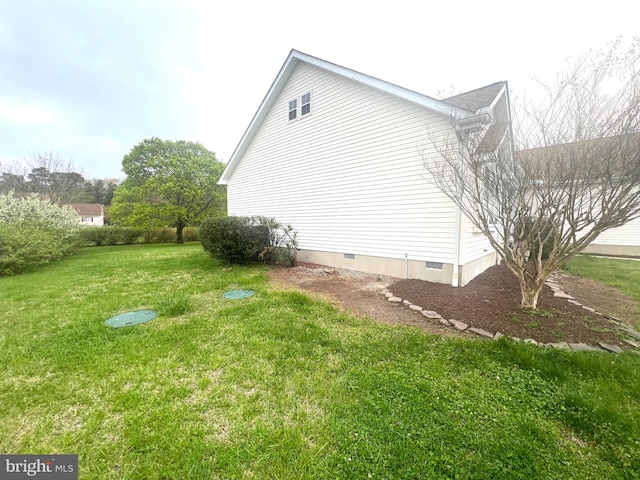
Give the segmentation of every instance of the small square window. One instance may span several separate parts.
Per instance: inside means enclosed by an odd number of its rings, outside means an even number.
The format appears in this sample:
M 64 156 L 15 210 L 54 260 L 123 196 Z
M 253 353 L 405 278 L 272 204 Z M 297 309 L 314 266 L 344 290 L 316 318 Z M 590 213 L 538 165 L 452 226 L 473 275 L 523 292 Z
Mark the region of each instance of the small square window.
M 426 268 L 441 270 L 443 269 L 443 263 L 439 262 L 435 262 L 427 261 L 426 264 Z
M 308 92 L 301 96 L 301 116 L 303 116 L 310 113 L 311 109 L 311 94 L 312 93 Z
M 294 100 L 289 101 L 288 108 L 288 115 L 289 121 L 293 120 L 297 118 L 297 99 L 292 99 Z
M 350 253 L 344 253 L 344 258 L 347 259 L 351 259 L 351 260 L 355 259 L 355 255 Z

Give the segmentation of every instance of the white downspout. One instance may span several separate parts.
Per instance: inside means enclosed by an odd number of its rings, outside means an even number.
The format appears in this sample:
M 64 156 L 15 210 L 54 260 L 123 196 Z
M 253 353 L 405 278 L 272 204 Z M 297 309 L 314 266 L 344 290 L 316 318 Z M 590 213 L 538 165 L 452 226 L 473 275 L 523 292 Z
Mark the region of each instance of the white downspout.
M 460 241 L 461 229 L 462 217 L 460 208 L 456 208 L 455 236 L 454 247 L 454 261 L 453 265 L 452 286 L 457 288 L 459 285 L 459 275 L 460 253 L 460 247 L 461 249 Z
M 405 253 L 405 268 L 404 279 L 408 279 L 408 253 Z

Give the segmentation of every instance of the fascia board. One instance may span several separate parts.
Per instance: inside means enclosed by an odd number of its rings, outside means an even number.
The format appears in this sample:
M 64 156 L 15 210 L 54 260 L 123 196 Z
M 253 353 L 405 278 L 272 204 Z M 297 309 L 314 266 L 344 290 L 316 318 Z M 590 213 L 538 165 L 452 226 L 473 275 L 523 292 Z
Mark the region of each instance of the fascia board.
M 505 92 L 505 89 L 507 89 L 507 81 L 506 83 L 505 81 L 503 86 L 495 97 L 491 104 L 487 108 L 492 111 L 499 100 Z

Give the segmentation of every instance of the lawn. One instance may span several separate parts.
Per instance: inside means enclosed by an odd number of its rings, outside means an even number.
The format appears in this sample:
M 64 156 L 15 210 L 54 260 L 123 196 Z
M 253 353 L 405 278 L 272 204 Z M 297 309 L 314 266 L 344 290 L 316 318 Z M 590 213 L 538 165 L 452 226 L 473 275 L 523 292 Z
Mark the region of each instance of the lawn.
M 638 306 L 638 314 L 640 317 L 640 261 L 635 260 L 612 258 L 596 257 L 588 255 L 581 255 L 571 259 L 565 268 L 567 271 L 576 275 L 588 277 L 602 282 L 613 287 L 617 288 L 635 301 Z M 640 329 L 640 321 L 636 321 L 636 326 Z
M 31 273 L 0 280 L 0 453 L 78 453 L 81 479 L 132 479 L 487 478 L 640 478 L 640 356 L 633 354 L 572 353 L 507 342 L 439 338 L 407 327 L 394 327 L 344 314 L 329 303 L 270 286 L 263 267 L 227 267 L 208 258 L 198 244 L 162 245 L 95 247 Z M 105 328 L 104 320 L 123 311 L 145 308 L 157 309 L 161 315 L 149 323 L 121 329 Z M 255 290 L 256 296 L 240 300 L 225 300 L 222 293 L 239 288 Z

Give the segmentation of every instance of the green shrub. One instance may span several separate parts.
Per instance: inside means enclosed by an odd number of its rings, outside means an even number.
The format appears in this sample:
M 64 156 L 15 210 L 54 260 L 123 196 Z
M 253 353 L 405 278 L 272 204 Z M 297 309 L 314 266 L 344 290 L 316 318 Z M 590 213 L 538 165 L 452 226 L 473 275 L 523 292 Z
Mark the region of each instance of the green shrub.
M 137 243 L 141 243 L 142 238 L 144 235 L 144 229 L 137 228 L 133 227 L 110 227 L 110 233 L 108 237 L 111 245 L 119 245 L 117 244 L 127 245 Z
M 183 238 L 184 242 L 195 242 L 199 240 L 198 229 L 197 227 L 185 227 L 183 231 Z
M 144 243 L 171 243 L 176 242 L 177 236 L 175 227 L 165 227 L 161 228 L 151 229 L 144 232 Z M 196 227 L 185 227 L 183 230 L 183 242 L 192 242 L 198 240 L 197 229 Z
M 140 241 L 145 244 L 158 243 L 168 243 L 175 242 L 176 237 L 175 228 L 165 227 L 161 228 L 154 228 L 145 230 Z
M 84 245 L 126 245 L 136 243 L 143 243 L 145 235 L 145 230 L 131 227 L 122 227 L 107 226 L 103 227 L 84 227 L 81 231 L 81 235 Z
M 284 225 L 278 222 L 273 218 L 255 216 L 253 217 L 216 217 L 205 220 L 200 227 L 198 234 L 205 251 L 215 258 L 230 263 L 247 263 L 257 261 L 262 261 L 268 264 L 284 263 L 290 265 L 294 265 L 296 261 L 297 243 L 297 234 L 290 225 Z
M 169 227 L 165 227 L 163 228 L 154 230 L 156 234 L 154 239 L 154 243 L 170 243 L 176 241 L 176 229 Z
M 225 262 L 244 264 L 259 260 L 259 254 L 269 246 L 269 230 L 267 226 L 257 224 L 252 217 L 216 217 L 207 219 L 199 227 L 199 237 L 206 252 L 215 258 Z
M 153 243 L 171 243 L 176 241 L 176 229 L 169 227 L 150 229 L 142 229 L 130 227 L 103 226 L 105 227 L 83 227 L 80 233 L 81 243 L 86 246 L 119 245 L 138 243 L 150 244 Z M 185 242 L 189 242 L 198 241 L 198 229 L 194 227 L 188 227 L 183 230 L 183 238 Z
M 80 234 L 81 240 L 83 245 L 93 245 L 97 246 L 106 245 L 107 237 L 108 232 L 110 227 L 86 227 L 81 230 Z

